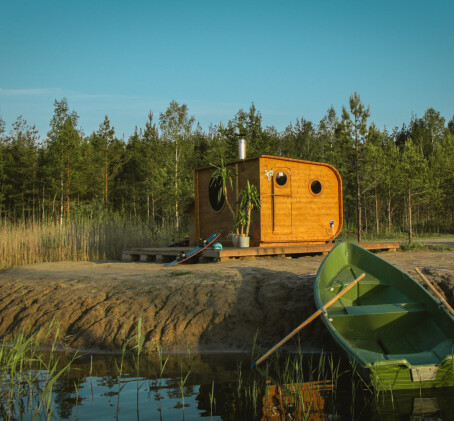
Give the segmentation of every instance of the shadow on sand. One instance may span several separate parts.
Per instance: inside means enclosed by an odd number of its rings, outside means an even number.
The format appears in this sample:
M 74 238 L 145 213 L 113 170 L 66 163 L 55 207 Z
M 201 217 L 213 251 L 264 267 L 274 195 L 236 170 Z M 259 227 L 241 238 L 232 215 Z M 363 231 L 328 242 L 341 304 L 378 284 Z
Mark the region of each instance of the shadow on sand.
M 201 334 L 199 344 L 200 349 L 214 348 L 223 349 L 237 349 L 240 343 L 240 350 L 248 352 L 254 347 L 264 349 L 270 348 L 299 325 L 316 310 L 313 297 L 313 285 L 315 274 L 306 274 L 298 275 L 294 273 L 283 271 L 275 271 L 258 267 L 236 267 L 242 278 L 241 286 L 234 304 L 224 315 L 221 321 L 212 321 Z M 334 345 L 321 320 L 316 320 L 308 326 L 286 344 L 286 348 L 293 349 L 299 348 L 304 352 L 319 352 L 323 349 L 331 350 Z

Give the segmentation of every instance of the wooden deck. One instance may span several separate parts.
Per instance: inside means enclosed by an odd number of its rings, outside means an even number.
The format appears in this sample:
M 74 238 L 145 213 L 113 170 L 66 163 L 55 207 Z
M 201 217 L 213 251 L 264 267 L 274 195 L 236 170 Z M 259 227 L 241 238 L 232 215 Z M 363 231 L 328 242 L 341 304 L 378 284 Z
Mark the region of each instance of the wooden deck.
M 223 261 L 229 259 L 253 258 L 263 256 L 276 256 L 297 257 L 307 255 L 322 254 L 326 254 L 337 244 L 331 244 L 313 245 L 277 246 L 260 247 L 238 248 L 226 247 L 222 250 L 215 250 L 208 248 L 199 254 L 198 257 L 202 257 L 202 260 L 215 261 Z M 122 261 L 141 261 L 156 262 L 158 257 L 163 261 L 171 261 L 182 251 L 188 251 L 192 249 L 191 247 L 168 247 L 164 248 L 146 248 L 123 250 L 122 257 Z M 397 250 L 400 246 L 400 242 L 370 242 L 359 244 L 364 248 L 370 250 Z

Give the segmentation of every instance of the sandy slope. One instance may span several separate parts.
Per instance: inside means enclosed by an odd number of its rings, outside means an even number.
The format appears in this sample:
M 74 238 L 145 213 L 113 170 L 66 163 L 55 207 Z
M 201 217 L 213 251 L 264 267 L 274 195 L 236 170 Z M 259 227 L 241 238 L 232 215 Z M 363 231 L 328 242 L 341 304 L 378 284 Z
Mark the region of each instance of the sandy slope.
M 167 268 L 163 264 L 107 262 L 65 262 L 30 265 L 0 271 L 0 335 L 5 338 L 23 328 L 37 329 L 48 325 L 53 318 L 59 321 L 64 339 L 62 343 L 70 347 L 116 349 L 120 347 L 124 339 L 135 333 L 141 316 L 147 344 L 153 346 L 158 342 L 169 350 L 184 350 L 188 347 L 193 350 L 251 350 L 255 335 L 259 344 L 266 347 L 274 344 L 315 311 L 312 290 L 314 276 L 323 258 L 318 256 L 295 259 L 274 258 L 206 264 L 190 264 Z M 413 268 L 418 265 L 444 291 L 449 302 L 454 306 L 454 252 L 411 251 L 383 253 L 379 255 L 417 278 Z M 329 345 L 330 340 L 322 324 L 318 322 L 305 329 L 299 337 L 305 348 Z

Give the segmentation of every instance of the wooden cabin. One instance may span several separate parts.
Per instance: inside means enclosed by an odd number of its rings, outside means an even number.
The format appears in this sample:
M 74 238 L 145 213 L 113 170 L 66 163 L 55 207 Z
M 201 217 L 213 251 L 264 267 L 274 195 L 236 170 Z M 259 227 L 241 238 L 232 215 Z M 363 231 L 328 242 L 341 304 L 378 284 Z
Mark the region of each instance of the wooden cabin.
M 238 192 L 246 185 L 248 179 L 258 189 L 261 199 L 261 209 L 253 209 L 250 233 L 250 246 L 264 246 L 314 244 L 322 244 L 333 240 L 340 233 L 343 223 L 342 181 L 339 172 L 329 164 L 263 155 L 258 157 L 235 161 L 228 164 L 233 174 L 233 188 L 228 188 L 227 196 L 235 211 Z M 232 213 L 223 199 L 219 200 L 219 184 L 211 182 L 215 167 L 195 169 L 195 198 L 194 205 L 190 211 L 190 245 L 196 244 L 198 239 L 207 237 L 215 232 L 221 232 L 220 242 L 225 246 L 231 245 L 229 235 L 234 232 Z

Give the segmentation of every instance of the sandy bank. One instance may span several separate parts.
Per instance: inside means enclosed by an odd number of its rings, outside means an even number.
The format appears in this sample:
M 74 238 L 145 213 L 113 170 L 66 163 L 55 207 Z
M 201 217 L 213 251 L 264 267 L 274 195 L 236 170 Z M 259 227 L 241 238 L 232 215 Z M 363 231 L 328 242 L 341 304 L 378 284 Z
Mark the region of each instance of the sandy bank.
M 35 330 L 47 325 L 55 318 L 60 323 L 64 346 L 110 350 L 120 347 L 124 339 L 135 334 L 140 316 L 147 344 L 152 346 L 158 343 L 170 350 L 184 350 L 189 347 L 192 351 L 217 350 L 250 350 L 256 335 L 258 344 L 267 347 L 274 344 L 315 311 L 312 292 L 314 276 L 323 258 L 319 256 L 295 259 L 275 258 L 207 264 L 185 265 L 169 268 L 161 264 L 109 262 L 65 262 L 30 265 L 0 271 L 0 334 L 4 339 L 24 328 Z M 417 278 L 413 267 L 420 266 L 444 292 L 449 302 L 454 306 L 454 252 L 411 251 L 383 253 L 379 255 Z M 301 334 L 300 338 L 305 348 L 327 346 L 331 342 L 321 323 L 314 323 Z

